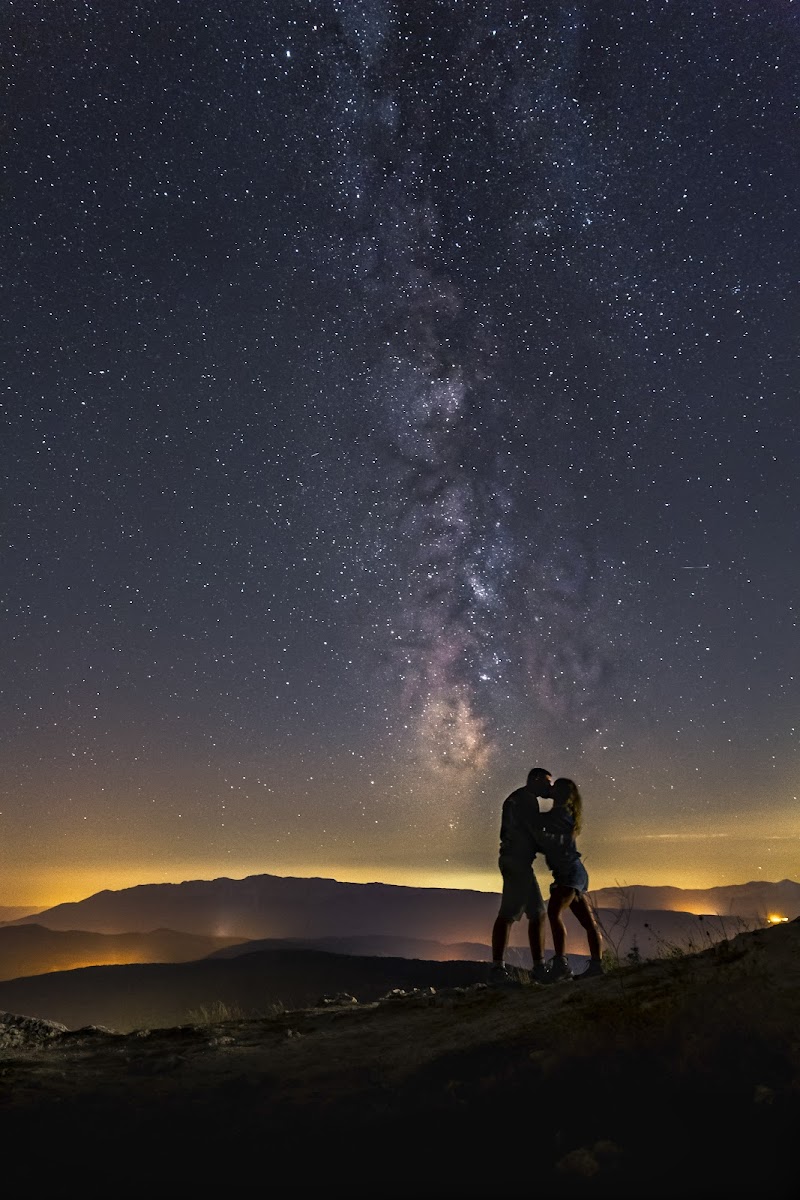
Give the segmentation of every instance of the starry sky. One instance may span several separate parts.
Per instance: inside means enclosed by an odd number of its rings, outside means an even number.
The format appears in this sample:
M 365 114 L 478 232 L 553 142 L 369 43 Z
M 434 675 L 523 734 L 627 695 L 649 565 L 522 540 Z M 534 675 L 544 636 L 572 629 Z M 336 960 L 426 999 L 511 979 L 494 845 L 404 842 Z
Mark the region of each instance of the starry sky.
M 267 873 L 498 891 L 497 838 L 501 802 L 535 764 L 578 781 L 586 812 L 581 844 L 592 885 L 663 883 L 693 887 L 798 876 L 798 562 L 798 276 L 800 272 L 800 4 L 787 0 L 575 0 L 433 0 L 425 5 L 371 0 L 7 0 L 3 13 L 0 353 L 2 357 L 0 903 L 44 905 L 138 883 Z

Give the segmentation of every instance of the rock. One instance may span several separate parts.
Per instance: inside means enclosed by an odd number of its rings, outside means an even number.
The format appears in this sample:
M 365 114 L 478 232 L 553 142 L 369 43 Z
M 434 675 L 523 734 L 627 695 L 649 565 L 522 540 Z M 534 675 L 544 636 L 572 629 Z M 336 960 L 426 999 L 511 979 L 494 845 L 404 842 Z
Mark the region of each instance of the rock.
M 436 989 L 429 985 L 425 987 L 419 987 L 407 990 L 400 988 L 395 988 L 379 999 L 381 1002 L 386 1001 L 423 999 L 428 999 L 436 995 Z
M 37 1048 L 56 1038 L 60 1038 L 69 1031 L 67 1026 L 51 1021 L 28 1017 L 0 1011 L 0 1049 L 14 1049 Z

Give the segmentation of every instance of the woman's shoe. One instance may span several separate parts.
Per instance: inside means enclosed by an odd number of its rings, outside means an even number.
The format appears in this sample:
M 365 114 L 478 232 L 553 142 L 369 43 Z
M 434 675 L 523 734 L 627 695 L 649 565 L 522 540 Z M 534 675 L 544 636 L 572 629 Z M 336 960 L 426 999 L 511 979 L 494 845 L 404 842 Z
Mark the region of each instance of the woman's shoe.
M 554 956 L 549 963 L 549 975 L 551 980 L 556 981 L 565 980 L 575 978 L 566 956 Z

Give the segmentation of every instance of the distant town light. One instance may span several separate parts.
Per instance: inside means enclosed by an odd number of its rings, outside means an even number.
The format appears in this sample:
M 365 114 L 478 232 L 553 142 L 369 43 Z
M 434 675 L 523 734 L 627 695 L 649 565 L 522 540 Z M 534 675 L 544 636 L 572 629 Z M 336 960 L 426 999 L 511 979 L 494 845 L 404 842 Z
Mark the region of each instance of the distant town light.
M 774 924 L 788 922 L 789 918 L 785 916 L 775 915 L 769 915 L 768 918 L 769 923 Z

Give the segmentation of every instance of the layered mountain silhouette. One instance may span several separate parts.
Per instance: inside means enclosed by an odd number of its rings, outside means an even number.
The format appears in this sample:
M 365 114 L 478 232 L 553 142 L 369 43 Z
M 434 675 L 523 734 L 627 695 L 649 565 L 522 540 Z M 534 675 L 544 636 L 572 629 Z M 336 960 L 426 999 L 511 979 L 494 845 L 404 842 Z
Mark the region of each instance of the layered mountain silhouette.
M 358 1000 L 373 999 L 390 989 L 416 987 L 423 981 L 438 987 L 484 981 L 491 952 L 489 945 L 477 943 L 445 943 L 387 935 L 275 939 L 215 939 L 160 930 L 151 935 L 104 935 L 50 931 L 38 926 L 20 926 L 0 931 L 0 1008 L 62 1023 L 72 1028 L 94 1023 L 123 1031 L 138 1027 L 186 1023 L 216 1006 L 245 1014 L 260 1014 L 281 1006 L 302 1007 L 315 1003 L 320 992 L 355 988 Z M 598 910 L 599 919 L 608 932 L 605 945 L 619 958 L 647 959 L 705 949 L 744 929 L 739 921 L 655 911 Z M 31 936 L 40 951 L 39 970 L 13 977 L 2 957 L 7 942 Z M 90 959 L 93 945 L 97 956 L 134 954 L 137 946 L 146 958 L 116 958 L 117 965 L 95 965 L 62 971 L 46 965 L 76 946 Z M 569 957 L 575 972 L 588 963 L 582 931 L 570 921 Z M 531 965 L 528 948 L 511 947 L 507 963 L 524 971 Z M 29 946 L 28 963 L 34 958 Z
M 358 988 L 360 1001 L 395 988 L 417 987 L 422 979 L 436 986 L 454 986 L 484 978 L 498 896 L 490 893 L 259 875 L 241 879 L 198 880 L 100 892 L 82 901 L 39 911 L 0 927 L 0 1008 L 63 1023 L 72 1029 L 92 1023 L 119 1030 L 184 1022 L 214 1006 L 249 1014 L 313 1004 L 319 992 Z M 688 893 L 676 888 L 622 887 L 591 893 L 606 947 L 619 961 L 649 959 L 702 950 L 748 929 L 764 927 L 770 914 L 790 918 L 800 913 L 800 885 L 788 880 Z M 530 965 L 524 921 L 516 925 L 507 961 L 522 970 Z M 577 970 L 587 960 L 583 930 L 568 916 L 568 952 Z M 674 908 L 681 904 L 711 911 L 697 913 Z M 666 907 L 640 908 L 645 901 Z
M 79 930 L 111 934 L 167 929 L 206 936 L 244 940 L 388 935 L 446 943 L 487 943 L 498 904 L 498 894 L 467 890 L 408 887 L 378 883 L 352 884 L 331 879 L 283 877 L 266 874 L 237 879 L 194 880 L 175 884 L 149 884 L 116 891 L 102 891 L 78 902 L 62 904 L 16 920 L 13 925 L 36 924 L 55 930 Z M 716 916 L 718 921 L 739 920 L 762 925 L 773 912 L 789 918 L 800 915 L 800 884 L 785 879 L 779 883 L 753 883 L 686 893 L 676 888 L 628 887 L 596 890 L 590 894 L 596 908 L 620 911 Z M 520 924 L 515 931 L 517 944 L 524 944 L 525 936 Z
M 240 939 L 216 938 L 161 929 L 145 933 L 101 934 L 77 930 L 55 931 L 38 924 L 0 927 L 0 981 L 23 976 L 70 970 L 89 965 L 177 962 L 192 961 L 240 943 Z
M 276 939 L 256 939 L 234 943 L 211 952 L 207 957 L 218 958 L 238 957 L 242 954 L 281 949 L 304 949 L 319 950 L 335 954 L 353 955 L 363 957 L 396 957 L 440 962 L 457 961 L 487 962 L 492 958 L 490 945 L 478 943 L 441 943 L 429 939 L 409 938 L 389 935 L 337 936 L 335 937 Z M 519 965 L 524 966 L 522 951 L 518 948 L 510 955 L 510 961 L 519 961 Z

